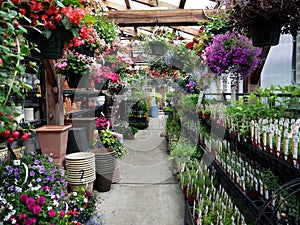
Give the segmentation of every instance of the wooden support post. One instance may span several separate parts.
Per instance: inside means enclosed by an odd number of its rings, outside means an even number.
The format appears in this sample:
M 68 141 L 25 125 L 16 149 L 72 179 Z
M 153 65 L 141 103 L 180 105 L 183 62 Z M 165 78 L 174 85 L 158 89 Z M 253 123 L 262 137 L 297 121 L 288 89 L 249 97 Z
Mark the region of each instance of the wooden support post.
M 56 73 L 54 67 L 54 60 L 44 59 L 42 60 L 45 70 L 45 75 L 46 97 L 46 102 L 47 120 L 47 124 L 52 125 L 64 125 L 64 115 L 63 94 L 63 84 L 64 80 L 62 76 L 57 74 Z

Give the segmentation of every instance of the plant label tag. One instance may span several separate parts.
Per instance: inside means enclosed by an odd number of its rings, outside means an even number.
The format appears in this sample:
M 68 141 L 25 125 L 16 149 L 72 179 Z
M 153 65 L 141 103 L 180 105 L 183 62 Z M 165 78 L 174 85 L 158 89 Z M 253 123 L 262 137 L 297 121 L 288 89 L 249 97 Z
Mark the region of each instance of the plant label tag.
M 19 166 L 21 164 L 20 160 L 13 160 L 13 164 L 16 166 Z

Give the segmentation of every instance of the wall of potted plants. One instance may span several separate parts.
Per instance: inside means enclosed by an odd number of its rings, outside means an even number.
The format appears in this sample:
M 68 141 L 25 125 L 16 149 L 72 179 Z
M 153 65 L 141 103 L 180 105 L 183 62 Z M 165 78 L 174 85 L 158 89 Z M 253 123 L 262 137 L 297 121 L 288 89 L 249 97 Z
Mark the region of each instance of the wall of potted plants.
M 299 86 L 292 85 L 284 87 L 273 87 L 265 89 L 258 88 L 256 93 L 251 93 L 244 97 L 240 97 L 239 101 L 234 100 L 224 105 L 217 101 L 209 100 L 209 104 L 205 104 L 206 98 L 200 108 L 211 111 L 210 119 L 203 115 L 195 120 L 193 115 L 197 109 L 199 94 L 187 94 L 182 96 L 175 107 L 178 111 L 177 118 L 173 115 L 168 117 L 166 125 L 167 137 L 172 161 L 190 210 L 190 215 L 194 221 L 201 219 L 202 224 L 220 223 L 212 210 L 218 208 L 214 203 L 210 206 L 203 205 L 201 210 L 202 202 L 206 199 L 200 193 L 205 189 L 205 196 L 213 195 L 219 191 L 210 192 L 211 188 L 204 188 L 213 180 L 214 185 L 219 182 L 223 196 L 233 196 L 232 200 L 236 205 L 226 206 L 226 211 L 238 210 L 240 215 L 233 220 L 242 220 L 247 224 L 254 220 L 266 223 L 270 214 L 279 215 L 283 212 L 289 214 L 291 223 L 299 218 L 299 205 L 295 201 L 298 195 L 294 194 L 280 202 L 284 195 L 290 193 L 287 188 L 280 197 L 276 197 L 279 190 L 287 185 L 290 181 L 299 177 L 300 172 L 299 168 L 298 122 L 296 122 L 299 115 Z M 195 176 L 195 171 L 202 171 L 198 163 L 192 164 L 195 158 L 212 168 L 213 173 L 209 179 L 205 176 Z M 266 206 L 265 210 L 261 213 L 260 206 L 267 203 L 273 193 L 276 200 Z M 233 200 L 243 198 L 243 196 L 250 201 L 242 205 Z M 274 216 L 271 221 L 282 221 L 284 218 Z M 286 208 L 286 204 L 291 204 L 291 210 Z M 227 220 L 226 212 L 221 220 Z M 219 215 L 224 212 L 217 210 Z M 228 223 L 232 223 L 230 216 Z M 248 204 L 249 208 L 243 207 Z M 197 189 L 199 183 L 201 188 Z M 210 213 L 206 214 L 207 209 Z M 222 186 L 225 181 L 226 185 Z

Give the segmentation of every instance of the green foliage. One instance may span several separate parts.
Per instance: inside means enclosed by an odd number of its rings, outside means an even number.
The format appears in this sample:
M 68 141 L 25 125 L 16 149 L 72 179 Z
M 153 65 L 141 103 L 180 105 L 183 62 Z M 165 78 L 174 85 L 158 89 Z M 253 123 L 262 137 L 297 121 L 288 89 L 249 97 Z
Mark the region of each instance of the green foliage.
M 132 111 L 134 112 L 143 111 L 141 112 L 145 113 L 149 111 L 149 107 L 144 101 L 140 100 L 141 101 L 137 101 L 132 107 Z
M 118 158 L 124 158 L 127 154 L 127 150 L 125 144 L 122 142 L 121 141 L 118 136 L 113 133 L 109 130 L 100 130 L 99 139 L 100 137 L 100 143 L 98 144 L 102 144 L 105 148 L 109 148 L 114 149 L 116 153 Z
M 180 134 L 181 130 L 181 123 L 180 118 L 177 112 L 174 109 L 173 114 L 169 115 L 166 122 L 166 133 L 169 138 L 178 139 L 179 139 Z
M 118 28 L 115 22 L 108 19 L 106 16 L 102 15 L 96 17 L 96 21 L 93 25 L 98 34 L 99 38 L 105 40 L 106 44 L 113 44 L 113 43 L 116 39 L 118 35 Z
M 27 32 L 26 28 L 21 25 L 20 21 L 26 19 L 10 1 L 6 1 L 1 4 L 0 15 L 0 70 L 0 81 L 1 85 L 0 92 L 0 120 L 4 122 L 4 126 L 0 126 L 0 134 L 6 129 L 12 130 L 17 128 L 21 129 L 14 118 L 18 114 L 11 115 L 15 110 L 15 103 L 11 97 L 16 96 L 23 98 L 22 89 L 28 90 L 33 88 L 21 79 L 19 78 L 27 76 L 26 75 L 25 71 L 26 67 L 24 58 L 30 55 L 30 49 L 26 39 L 24 36 Z M 36 68 L 36 63 L 30 61 L 29 64 Z

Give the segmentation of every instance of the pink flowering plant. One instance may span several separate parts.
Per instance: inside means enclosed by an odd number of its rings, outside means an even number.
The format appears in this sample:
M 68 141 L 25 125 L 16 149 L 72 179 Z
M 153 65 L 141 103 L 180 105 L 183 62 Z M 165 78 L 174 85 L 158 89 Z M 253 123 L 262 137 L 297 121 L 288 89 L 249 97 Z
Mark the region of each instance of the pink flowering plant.
M 97 130 L 105 130 L 111 128 L 112 128 L 112 122 L 104 116 L 102 115 L 100 116 L 96 119 L 95 124 Z
M 61 223 L 66 217 L 66 204 L 63 204 L 58 200 L 56 195 L 51 195 L 51 190 L 47 185 L 44 188 L 26 191 L 27 192 L 21 192 L 15 195 L 0 197 L 0 207 L 1 215 L 6 215 L 2 219 L 0 215 L 0 217 L 4 222 L 4 224 L 23 224 L 27 225 L 40 224 L 63 224 Z
M 33 154 L 26 154 L 19 159 L 14 161 L 6 159 L 0 163 L 0 173 L 2 178 L 0 188 L 0 221 L 4 221 L 4 224 L 47 224 L 58 224 L 64 217 L 66 208 L 67 184 L 65 172 L 63 168 L 55 162 L 51 156 L 31 153 Z
M 241 79 L 246 76 L 250 75 L 260 64 L 262 61 L 261 54 L 263 49 L 253 46 L 251 40 L 239 33 L 233 31 L 222 34 L 215 35 L 212 39 L 211 43 L 205 48 L 205 52 L 202 55 L 203 60 L 211 71 L 219 75 L 226 74 L 231 74 Z
M 90 73 L 90 77 L 92 77 L 96 83 L 103 84 L 108 81 L 111 80 L 112 83 L 118 83 L 119 79 L 119 74 L 116 73 L 112 71 L 112 69 L 108 66 L 103 65 L 99 64 L 95 66 L 94 66 L 91 71 Z
M 79 75 L 85 75 L 87 71 L 91 71 L 96 60 L 92 57 L 84 55 L 74 51 L 67 51 L 63 58 L 58 61 L 55 65 L 56 72 L 59 74 L 64 75 L 72 74 Z

